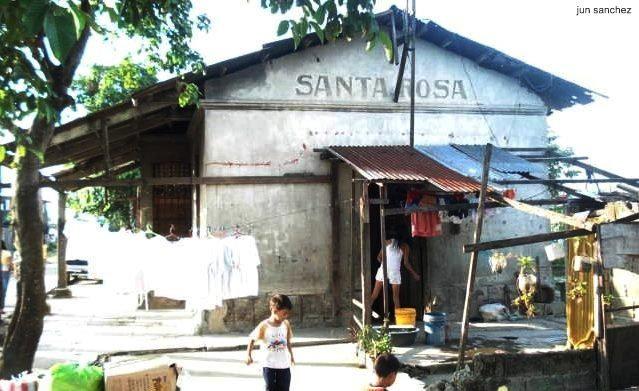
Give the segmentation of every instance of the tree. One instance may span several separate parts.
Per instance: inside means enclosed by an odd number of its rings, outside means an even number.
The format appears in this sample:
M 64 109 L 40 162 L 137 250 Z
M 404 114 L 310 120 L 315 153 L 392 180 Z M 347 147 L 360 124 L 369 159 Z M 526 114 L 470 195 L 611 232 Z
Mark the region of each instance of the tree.
M 104 218 L 106 226 L 112 231 L 116 231 L 122 228 L 129 229 L 135 226 L 134 200 L 136 199 L 136 191 L 134 187 L 118 187 L 114 188 L 102 187 L 87 187 L 74 192 L 70 193 L 67 199 L 67 206 L 72 210 L 77 212 L 90 214 Z M 135 168 L 130 171 L 114 176 L 118 179 L 136 179 L 141 178 L 141 172 L 139 168 Z
M 97 65 L 93 65 L 88 75 L 79 78 L 73 82 L 72 89 L 77 91 L 77 95 L 76 102 L 83 105 L 90 112 L 94 112 L 113 105 L 123 102 L 134 92 L 154 84 L 158 82 L 157 76 L 157 71 L 152 64 L 145 65 L 134 63 L 128 56 L 120 64 L 111 66 Z
M 72 89 L 77 93 L 76 102 L 83 105 L 90 113 L 123 102 L 135 92 L 158 82 L 156 69 L 151 63 L 146 65 L 135 63 L 129 58 L 125 58 L 121 63 L 113 66 L 93 65 L 90 70 L 88 75 L 80 77 L 72 83 Z M 67 204 L 72 210 L 104 217 L 110 230 L 131 227 L 135 226 L 135 216 L 131 199 L 135 199 L 135 192 L 134 188 L 120 187 L 113 188 L 103 187 L 89 187 L 70 193 L 68 199 Z M 142 177 L 139 168 L 133 170 L 117 175 L 117 179 L 134 179 Z
M 191 49 L 189 43 L 194 28 L 208 30 L 210 20 L 204 15 L 191 19 L 191 0 L 115 0 L 108 2 L 93 0 L 0 0 L 0 126 L 15 136 L 13 163 L 17 169 L 15 205 L 17 247 L 21 258 L 21 277 L 15 310 L 5 338 L 3 354 L 0 364 L 0 377 L 5 378 L 31 368 L 43 327 L 43 321 L 46 310 L 42 245 L 42 222 L 38 189 L 40 168 L 62 111 L 75 103 L 69 91 L 86 48 L 90 34 L 104 35 L 117 34 L 141 39 L 151 61 L 160 68 L 174 74 L 189 69 L 200 73 L 205 69 L 200 56 Z M 303 16 L 297 21 L 290 20 L 280 23 L 277 31 L 283 35 L 290 29 L 296 44 L 312 28 L 322 41 L 344 36 L 348 38 L 363 35 L 369 49 L 377 42 L 382 42 L 389 52 L 390 41 L 385 33 L 380 31 L 372 13 L 375 0 L 296 0 L 295 5 L 292 0 L 261 0 L 261 4 L 273 12 L 286 13 L 294 7 L 302 10 Z M 194 103 L 199 93 L 196 86 L 184 84 L 178 101 L 182 105 Z M 5 149 L 0 148 L 1 161 L 6 162 Z
M 189 0 L 177 1 L 115 0 L 112 7 L 98 0 L 70 0 L 66 1 L 34 0 L 0 0 L 0 126 L 11 132 L 15 138 L 14 163 L 17 169 L 15 208 L 17 246 L 21 259 L 21 277 L 15 311 L 6 335 L 0 369 L 0 377 L 4 378 L 31 368 L 43 327 L 43 320 L 46 310 L 42 242 L 42 222 L 38 187 L 39 171 L 56 124 L 62 111 L 74 103 L 69 91 L 91 33 L 102 35 L 113 33 L 142 39 L 152 61 L 163 69 L 175 73 L 190 69 L 197 72 L 204 70 L 200 55 L 190 49 L 189 41 L 193 33 L 193 26 L 206 30 L 210 23 L 205 15 L 193 20 L 190 14 L 192 6 Z M 24 122 L 31 122 L 28 128 L 20 127 Z M 110 18 L 111 23 L 100 25 Z M 190 103 L 182 98 L 182 103 Z

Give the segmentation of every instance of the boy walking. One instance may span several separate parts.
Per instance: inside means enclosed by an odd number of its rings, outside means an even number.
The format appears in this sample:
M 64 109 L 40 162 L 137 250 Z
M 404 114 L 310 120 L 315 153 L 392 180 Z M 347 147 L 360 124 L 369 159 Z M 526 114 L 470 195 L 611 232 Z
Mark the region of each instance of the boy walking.
M 292 332 L 290 324 L 288 320 L 289 314 L 292 309 L 292 304 L 290 300 L 286 295 L 276 294 L 271 297 L 269 301 L 271 316 L 260 323 L 250 335 L 247 350 L 247 357 L 246 361 L 247 365 L 253 363 L 252 352 L 254 344 L 256 340 L 261 340 L 265 351 L 263 362 L 263 375 L 266 385 L 266 391 L 289 391 L 291 378 L 290 367 L 294 360 L 290 343 L 292 336 Z

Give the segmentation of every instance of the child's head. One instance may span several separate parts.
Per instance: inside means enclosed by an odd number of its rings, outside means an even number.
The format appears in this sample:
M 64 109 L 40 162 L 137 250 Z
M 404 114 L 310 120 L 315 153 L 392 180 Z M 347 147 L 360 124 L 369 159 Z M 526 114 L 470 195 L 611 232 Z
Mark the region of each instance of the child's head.
M 290 299 L 288 296 L 281 294 L 275 294 L 270 298 L 269 303 L 271 314 L 279 320 L 283 320 L 288 319 L 289 313 L 292 309 L 292 304 Z
M 378 356 L 374 364 L 374 369 L 377 376 L 378 386 L 387 387 L 391 386 L 395 381 L 397 373 L 400 367 L 400 362 L 393 354 L 385 353 Z

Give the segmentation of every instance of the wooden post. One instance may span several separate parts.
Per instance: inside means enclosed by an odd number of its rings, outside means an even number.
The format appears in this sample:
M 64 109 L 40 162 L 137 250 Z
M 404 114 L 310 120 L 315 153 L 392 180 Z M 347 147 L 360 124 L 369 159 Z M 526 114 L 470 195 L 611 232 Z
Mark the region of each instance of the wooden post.
M 349 299 L 355 299 L 354 291 L 355 283 L 354 263 L 355 261 L 355 182 L 353 182 L 353 172 L 351 169 L 351 188 L 350 221 L 350 227 L 349 231 L 350 235 L 350 242 L 349 242 L 351 246 L 350 253 L 348 257 L 349 266 L 348 291 L 348 295 Z M 351 311 L 354 317 L 356 317 L 357 310 L 351 305 Z M 363 305 L 360 309 L 363 313 L 364 310 Z M 363 322 L 360 328 L 364 326 Z
M 412 0 L 412 14 L 410 18 L 410 37 L 409 37 L 411 56 L 411 88 L 410 111 L 410 146 L 413 147 L 414 145 L 415 117 L 415 96 L 416 60 L 415 56 L 416 48 L 416 1 Z
M 387 328 L 390 322 L 389 315 L 390 315 L 389 310 L 388 295 L 389 289 L 388 285 L 387 258 L 385 249 L 386 247 L 385 241 L 386 237 L 384 202 L 380 202 L 380 226 L 381 248 L 383 279 L 383 308 L 384 314 L 383 327 Z M 383 184 L 379 184 L 380 194 L 380 200 L 386 200 L 387 196 L 387 187 Z
M 370 232 L 369 215 L 368 194 L 369 182 L 365 181 L 362 185 L 362 193 L 360 199 L 360 254 L 361 270 L 362 298 L 363 307 L 364 305 L 362 324 L 365 326 L 371 324 L 371 302 L 370 298 L 371 292 L 371 282 L 370 278 L 371 274 L 370 251 Z
M 341 206 L 339 194 L 339 163 L 335 161 L 331 163 L 331 205 L 332 203 L 331 213 L 332 259 L 330 271 L 332 284 L 333 317 L 337 317 L 341 312 L 341 300 L 343 288 L 341 281 L 340 264 L 340 248 L 341 244 L 340 225 L 340 210 Z
M 597 253 L 596 262 L 593 266 L 594 271 L 593 275 L 595 291 L 594 303 L 595 317 L 595 325 L 594 329 L 596 338 L 597 358 L 597 364 L 598 375 L 597 380 L 598 389 L 606 391 L 610 389 L 610 378 L 609 365 L 607 349 L 606 326 L 605 307 L 603 299 L 603 293 L 604 285 L 603 281 L 604 265 L 604 260 L 602 256 L 601 241 L 601 231 L 600 226 L 597 226 Z
M 349 240 L 350 246 L 348 259 L 349 265 L 349 272 L 348 295 L 349 298 L 354 298 L 355 276 L 354 271 L 355 267 L 354 263 L 356 258 L 355 255 L 355 225 L 356 217 L 355 210 L 356 212 L 355 203 L 355 184 L 352 180 L 353 175 L 353 171 L 351 169 L 351 178 L 350 201 L 349 221 L 350 225 L 349 234 Z M 353 309 L 353 313 L 355 314 L 357 310 Z M 363 308 L 361 310 L 363 313 Z
M 58 239 L 57 237 L 58 244 L 57 248 L 58 266 L 58 283 L 53 292 L 53 297 L 58 298 L 66 298 L 71 297 L 71 292 L 67 286 L 66 252 L 67 239 L 64 234 L 64 230 L 66 222 L 65 214 L 66 212 L 66 201 L 67 197 L 66 192 L 62 191 L 58 193 L 58 214 L 57 231 Z
M 457 365 L 457 370 L 461 370 L 465 357 L 465 351 L 468 335 L 470 303 L 474 288 L 474 283 L 477 265 L 478 251 L 473 251 L 471 254 L 466 292 L 460 341 L 460 347 Z M 474 243 L 480 243 L 483 224 L 484 211 L 487 188 L 492 150 L 492 144 L 488 143 L 485 149 L 482 176 L 482 181 L 478 207 L 476 227 L 474 235 Z

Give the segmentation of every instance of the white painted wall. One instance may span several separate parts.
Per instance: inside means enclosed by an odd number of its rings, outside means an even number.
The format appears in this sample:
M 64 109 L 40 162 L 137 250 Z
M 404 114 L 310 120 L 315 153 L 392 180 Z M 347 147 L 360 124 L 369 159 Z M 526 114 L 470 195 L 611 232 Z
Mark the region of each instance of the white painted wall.
M 386 62 L 381 48 L 366 53 L 361 42 L 343 42 L 312 48 L 255 66 L 220 79 L 210 80 L 206 85 L 205 147 L 202 164 L 204 176 L 277 175 L 296 173 L 328 174 L 330 168 L 312 149 L 336 145 L 385 145 L 409 143 L 408 97 L 402 97 L 398 105 L 390 100 L 399 68 Z M 470 61 L 421 40 L 417 45 L 417 78 L 423 97 L 417 96 L 415 144 L 483 144 L 490 142 L 498 146 L 545 146 L 547 133 L 546 107 L 538 97 L 519 85 L 518 81 L 479 67 Z M 330 288 L 329 268 L 331 255 L 330 185 L 204 186 L 203 198 L 206 208 L 201 228 L 246 224 L 258 240 L 263 263 L 261 280 L 261 292 L 279 291 L 291 293 L 324 293 Z M 345 94 L 343 86 L 337 96 L 337 76 L 353 83 L 352 95 Z M 533 228 L 541 224 L 525 216 L 522 225 Z M 365 94 L 359 78 L 369 78 Z M 448 80 L 449 94 L 441 87 L 444 83 L 436 80 Z M 425 97 L 425 82 L 431 86 L 431 92 Z M 405 79 L 410 75 L 407 65 Z

